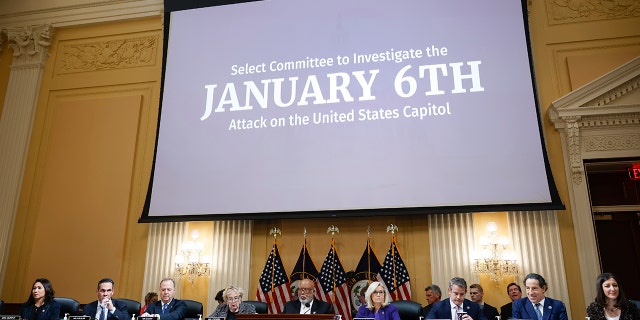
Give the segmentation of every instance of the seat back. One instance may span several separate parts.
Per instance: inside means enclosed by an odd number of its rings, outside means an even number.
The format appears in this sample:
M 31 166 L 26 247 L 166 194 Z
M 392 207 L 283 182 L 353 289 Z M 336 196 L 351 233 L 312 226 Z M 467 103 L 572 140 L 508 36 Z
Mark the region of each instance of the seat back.
M 253 305 L 255 308 L 257 313 L 260 314 L 267 314 L 268 312 L 268 307 L 267 303 L 259 301 L 251 300 L 247 300 L 242 302 L 245 303 Z
M 130 299 L 122 298 L 120 298 L 116 300 L 118 300 L 126 303 L 128 312 L 130 317 L 134 317 L 135 315 L 139 315 L 139 312 L 141 308 L 141 303 L 138 301 Z
M 183 300 L 186 304 L 185 320 L 188 319 L 198 319 L 199 315 L 201 315 L 203 319 L 204 318 L 203 311 L 203 304 L 200 302 L 192 300 Z
M 4 301 L 0 299 L 0 314 L 4 314 L 2 313 L 3 311 Z
M 75 316 L 80 315 L 79 312 L 79 305 L 80 305 L 78 301 L 72 298 L 60 297 L 55 297 L 54 300 L 58 303 L 60 304 L 60 309 L 59 318 L 62 319 L 64 318 L 65 314 L 67 314 L 71 316 Z
M 422 308 L 421 304 L 413 301 L 403 300 L 398 300 L 391 302 L 398 310 L 401 320 L 416 320 L 420 319 Z

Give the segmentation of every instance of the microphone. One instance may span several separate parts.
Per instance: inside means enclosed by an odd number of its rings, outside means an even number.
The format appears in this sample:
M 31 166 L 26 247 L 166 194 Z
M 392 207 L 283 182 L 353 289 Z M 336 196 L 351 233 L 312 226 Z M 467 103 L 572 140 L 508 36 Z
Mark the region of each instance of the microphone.
M 305 305 L 305 307 L 309 308 L 310 307 L 310 303 L 308 302 L 306 302 Z

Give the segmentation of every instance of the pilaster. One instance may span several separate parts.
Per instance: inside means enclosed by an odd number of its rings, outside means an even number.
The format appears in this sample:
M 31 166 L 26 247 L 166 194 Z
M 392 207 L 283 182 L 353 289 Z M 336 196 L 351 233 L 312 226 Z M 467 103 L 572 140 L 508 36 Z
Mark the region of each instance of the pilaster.
M 47 57 L 53 34 L 50 24 L 6 29 L 8 47 L 12 49 L 12 61 L 10 74 L 0 122 L 0 178 L 0 274 L 5 274 L 6 267 L 13 227 L 17 209 L 29 144 L 33 120 L 38 100 L 38 95 L 44 67 L 44 63 Z M 0 292 L 5 279 L 0 278 Z

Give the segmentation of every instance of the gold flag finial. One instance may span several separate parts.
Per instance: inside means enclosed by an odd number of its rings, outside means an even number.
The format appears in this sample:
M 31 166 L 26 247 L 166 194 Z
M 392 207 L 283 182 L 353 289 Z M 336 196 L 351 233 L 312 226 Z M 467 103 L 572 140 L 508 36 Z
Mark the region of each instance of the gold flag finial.
M 339 233 L 339 228 L 333 225 L 332 225 L 327 229 L 327 233 L 331 233 L 332 237 L 337 233 Z
M 272 235 L 276 240 L 277 236 L 281 236 L 281 230 L 278 228 L 274 226 L 269 232 L 270 237 Z

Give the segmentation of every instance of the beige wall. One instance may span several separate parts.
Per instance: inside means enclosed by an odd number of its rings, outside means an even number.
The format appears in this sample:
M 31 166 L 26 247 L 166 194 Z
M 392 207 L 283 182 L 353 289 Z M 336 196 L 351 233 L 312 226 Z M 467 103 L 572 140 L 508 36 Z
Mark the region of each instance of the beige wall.
M 8 302 L 24 302 L 34 277 L 45 276 L 52 280 L 59 296 L 71 296 L 84 303 L 93 300 L 96 281 L 103 276 L 114 277 L 118 296 L 140 299 L 147 241 L 147 225 L 136 223 L 144 201 L 153 153 L 160 87 L 162 26 L 161 17 L 56 29 L 41 88 L 29 151 L 1 298 Z M 611 19 L 597 16 L 570 18 L 571 8 L 563 7 L 553 1 L 531 1 L 529 17 L 539 98 L 548 152 L 554 177 L 564 203 L 569 208 L 560 137 L 546 116 L 548 107 L 553 100 L 640 54 L 640 19 L 631 12 Z M 329 248 L 330 236 L 325 233 L 330 224 L 338 226 L 341 232 L 334 237 L 345 269 L 353 269 L 364 249 L 367 225 L 371 225 L 373 245 L 380 260 L 387 253 L 391 239 L 385 227 L 392 223 L 399 226 L 398 240 L 400 251 L 412 278 L 412 295 L 416 301 L 425 304 L 423 288 L 431 282 L 428 227 L 425 215 L 405 217 L 391 217 L 258 221 L 254 225 L 251 272 L 252 288 L 245 288 L 248 296 L 254 296 L 258 280 L 273 240 L 268 233 L 273 226 L 281 227 L 283 234 L 278 241 L 287 271 L 293 268 L 303 241 L 303 231 L 306 226 L 312 258 L 319 269 Z M 578 270 L 577 247 L 571 214 L 568 210 L 558 215 L 566 270 Z M 567 272 L 572 313 L 575 318 L 583 317 L 586 304 L 582 298 L 582 283 L 577 272 Z M 496 285 L 482 278 L 487 301 L 498 307 L 508 301 L 504 287 L 512 278 Z M 0 57 L 0 97 L 4 97 L 8 81 L 11 52 L 5 42 Z M 478 233 L 490 218 L 506 228 L 506 212 L 474 214 L 474 227 Z M 207 293 L 204 286 L 183 290 L 183 297 L 206 301 Z M 505 123 L 505 130 L 518 124 Z M 104 226 L 98 231 L 94 229 L 96 225 Z

